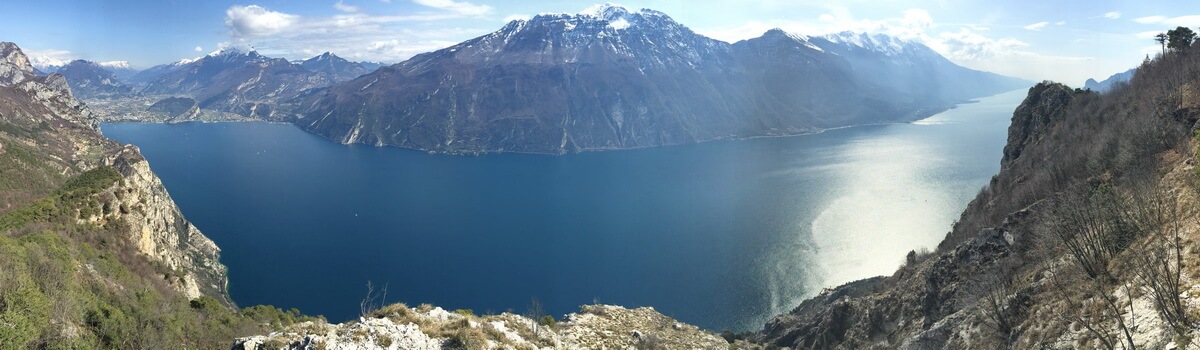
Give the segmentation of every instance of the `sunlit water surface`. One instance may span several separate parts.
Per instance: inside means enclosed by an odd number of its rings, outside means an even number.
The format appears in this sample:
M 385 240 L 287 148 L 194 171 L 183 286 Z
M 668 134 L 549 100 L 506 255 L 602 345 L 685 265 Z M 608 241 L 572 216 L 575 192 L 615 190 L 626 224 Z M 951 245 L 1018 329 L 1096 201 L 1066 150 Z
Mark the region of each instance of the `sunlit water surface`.
M 967 203 L 997 170 L 1009 118 L 1025 93 L 1016 91 L 979 100 L 915 123 L 847 128 L 809 135 L 555 156 L 496 154 L 480 156 L 433 155 L 398 148 L 335 144 L 289 125 L 259 123 L 105 124 L 102 131 L 108 136 L 140 147 L 186 216 L 219 245 L 230 274 L 230 294 L 239 305 L 270 304 L 343 321 L 357 316 L 367 281 L 387 285 L 388 302 L 423 303 L 482 312 L 523 311 L 535 296 L 556 316 L 577 310 L 578 305 L 597 302 L 629 306 L 653 306 L 663 313 L 712 330 L 758 328 L 772 315 L 787 311 L 822 288 L 895 270 L 909 250 L 935 246 Z

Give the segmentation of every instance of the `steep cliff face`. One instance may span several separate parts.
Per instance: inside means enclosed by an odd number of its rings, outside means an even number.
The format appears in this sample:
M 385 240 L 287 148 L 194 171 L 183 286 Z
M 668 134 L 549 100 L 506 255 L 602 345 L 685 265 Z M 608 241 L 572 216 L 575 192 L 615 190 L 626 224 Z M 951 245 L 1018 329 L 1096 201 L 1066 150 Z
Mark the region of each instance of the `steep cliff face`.
M 97 121 L 84 104 L 75 99 L 66 80 L 56 73 L 41 78 L 35 75 L 26 57 L 14 43 L 0 43 L 0 125 L 6 126 L 0 134 L 0 140 L 31 152 L 19 169 L 5 169 L 5 175 L 16 177 L 33 170 L 49 167 L 58 173 L 36 175 L 45 179 L 44 186 L 50 188 L 58 186 L 67 178 L 101 166 L 112 166 L 122 176 L 122 181 L 105 191 L 112 195 L 96 198 L 112 198 L 109 207 L 125 209 L 81 219 L 93 223 L 122 220 L 128 224 L 128 238 L 145 258 L 174 270 L 177 280 L 170 284 L 189 299 L 209 295 L 232 305 L 226 293 L 226 269 L 219 261 L 219 249 L 183 217 L 158 178 L 135 147 L 118 145 L 100 134 Z M 21 203 L 7 203 L 10 207 Z
M 1200 264 L 1197 258 L 1200 223 L 1193 219 L 1197 214 L 1196 143 L 1190 139 L 1199 113 L 1180 104 L 1185 87 L 1200 80 L 1200 57 L 1170 55 L 1142 66 L 1131 83 L 1102 94 L 1046 82 L 1031 88 L 1027 98 L 1014 113 L 1000 173 L 981 191 L 933 254 L 912 253 L 896 274 L 850 283 L 801 304 L 793 311 L 773 318 L 756 337 L 762 343 L 799 349 L 1060 348 L 1151 348 L 1194 347 L 1200 303 Z
M 1002 168 L 1019 158 L 1023 149 L 1050 132 L 1050 128 L 1064 117 L 1071 102 L 1075 95 L 1070 88 L 1060 84 L 1039 84 L 1029 91 L 1028 97 L 1017 107 L 1013 114 L 1012 122 L 1009 127 L 1007 143 L 1003 151 Z
M 167 268 L 181 273 L 173 285 L 191 300 L 206 295 L 215 297 L 229 305 L 233 304 L 226 293 L 227 285 L 226 267 L 219 262 L 219 248 L 184 217 L 167 192 L 161 181 L 151 170 L 148 163 L 134 146 L 124 146 L 105 162 L 119 172 L 124 180 L 109 190 L 118 198 L 112 206 L 116 208 L 127 208 L 127 212 L 115 211 L 112 218 L 124 220 L 130 224 L 129 238 L 140 252 L 155 261 L 165 264 Z

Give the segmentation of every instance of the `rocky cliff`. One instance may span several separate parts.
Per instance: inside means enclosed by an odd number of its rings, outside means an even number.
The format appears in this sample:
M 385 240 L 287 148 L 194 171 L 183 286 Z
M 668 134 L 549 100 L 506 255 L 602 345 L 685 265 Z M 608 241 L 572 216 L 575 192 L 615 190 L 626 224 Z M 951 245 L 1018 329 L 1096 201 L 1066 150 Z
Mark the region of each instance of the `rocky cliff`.
M 45 143 L 53 160 L 67 163 L 60 175 L 78 174 L 99 166 L 113 166 L 124 180 L 107 190 L 115 199 L 106 205 L 128 209 L 111 212 L 107 215 L 80 219 L 93 223 L 109 220 L 125 220 L 130 226 L 128 239 L 134 242 L 139 252 L 153 261 L 164 264 L 180 274 L 178 283 L 171 284 L 191 299 L 204 295 L 216 297 L 232 305 L 227 296 L 225 267 L 219 263 L 219 249 L 184 218 L 167 193 L 161 182 L 135 147 L 118 145 L 100 134 L 97 121 L 91 115 L 86 106 L 75 99 L 64 78 L 57 74 L 41 77 L 36 76 L 20 49 L 11 43 L 0 43 L 0 87 L 5 88 L 3 105 L 0 109 L 0 120 L 18 129 L 23 125 L 44 126 L 41 130 L 22 135 L 6 135 L 9 140 L 33 146 Z
M 62 75 L 37 76 L 19 47 L 11 43 L 0 43 L 0 348 L 211 348 L 225 346 L 233 337 L 263 332 L 304 318 L 297 312 L 288 313 L 271 307 L 258 306 L 242 311 L 235 309 L 226 292 L 226 269 L 219 261 L 218 247 L 185 219 L 150 166 L 135 147 L 120 145 L 100 134 L 96 120 L 85 105 L 76 100 Z
M 904 265 L 893 274 L 839 286 L 768 322 L 755 340 L 770 345 L 799 349 L 1076 348 L 1195 348 L 1200 306 L 1199 224 L 1197 214 L 1196 142 L 1191 139 L 1199 113 L 1183 104 L 1185 87 L 1200 80 L 1200 57 L 1172 54 L 1141 66 L 1130 83 L 1103 94 L 1046 82 L 1031 88 L 1025 101 L 1014 111 L 1001 171 L 976 197 L 934 253 L 910 253 Z
M 152 171 L 148 163 L 134 146 L 126 145 L 104 161 L 121 175 L 123 180 L 108 190 L 116 200 L 106 204 L 114 208 L 126 208 L 126 210 L 116 210 L 106 217 L 94 217 L 87 220 L 125 220 L 129 225 L 129 237 L 138 251 L 176 273 L 170 282 L 190 300 L 205 295 L 215 297 L 229 305 L 234 304 L 228 297 L 226 267 L 220 263 L 219 256 L 220 249 L 184 217 L 167 192 L 161 181 Z

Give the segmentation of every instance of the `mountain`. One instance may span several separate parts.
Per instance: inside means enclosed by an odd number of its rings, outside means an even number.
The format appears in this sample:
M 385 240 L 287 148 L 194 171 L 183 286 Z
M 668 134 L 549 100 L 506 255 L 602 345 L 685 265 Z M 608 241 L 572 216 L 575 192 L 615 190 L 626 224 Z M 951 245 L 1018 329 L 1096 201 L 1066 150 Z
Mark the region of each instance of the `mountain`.
M 0 343 L 5 348 L 226 348 L 232 338 L 270 330 L 308 318 L 263 305 L 238 311 L 226 293 L 226 270 L 219 260 L 220 249 L 185 218 L 136 146 L 122 145 L 103 136 L 87 106 L 75 99 L 63 75 L 38 76 L 22 50 L 13 43 L 0 42 L 0 253 Z
M 916 41 L 907 41 L 885 35 L 847 32 L 811 38 L 812 43 L 828 52 L 845 58 L 853 68 L 852 72 L 859 80 L 868 81 L 892 91 L 900 92 L 917 103 L 934 105 L 940 102 L 957 102 L 996 93 L 996 87 L 1004 87 L 1009 90 L 1029 86 L 1029 82 L 1023 80 L 970 69 L 956 65 L 926 46 Z
M 35 70 L 35 72 L 40 72 L 44 75 L 56 72 L 61 67 L 70 62 L 48 56 L 40 55 L 38 56 L 32 56 L 27 58 Z
M 898 47 L 883 46 L 861 47 L 835 38 L 807 38 L 773 30 L 758 38 L 731 44 L 701 36 L 660 12 L 646 9 L 634 11 L 612 4 L 595 6 L 577 14 L 545 14 L 509 23 L 497 31 L 438 51 L 422 54 L 400 63 L 294 100 L 291 121 L 300 127 L 339 142 L 396 146 L 445 153 L 508 152 L 558 154 L 591 150 L 632 148 L 754 136 L 799 134 L 848 125 L 913 120 L 936 113 L 968 99 L 1026 86 L 1026 82 L 954 66 L 922 45 L 878 36 L 867 38 Z
M 271 115 L 275 101 L 295 97 L 306 90 L 333 84 L 330 79 L 318 73 L 312 72 L 293 64 L 282 58 L 269 58 L 252 51 L 244 51 L 237 49 L 225 49 L 173 68 L 165 67 L 166 72 L 148 81 L 142 92 L 148 94 L 175 95 L 187 95 L 197 100 L 201 108 L 230 112 L 246 116 L 267 117 Z
M 310 71 L 323 74 L 331 81 L 339 82 L 352 79 L 373 71 L 373 69 L 369 69 L 358 63 L 346 60 L 329 52 L 303 61 L 299 63 L 300 66 Z
M 120 82 L 114 73 L 100 64 L 91 61 L 81 60 L 74 60 L 58 69 L 57 73 L 62 75 L 67 81 L 76 96 L 86 99 L 101 98 L 124 97 L 134 95 L 134 89 Z
M 361 61 L 363 62 L 356 62 L 368 72 L 372 72 L 384 66 L 389 65 L 381 62 L 377 62 Z
M 133 76 L 140 72 L 139 70 L 132 68 L 127 61 L 109 61 L 107 62 L 98 62 L 97 64 L 101 67 L 113 73 L 113 75 L 122 81 L 127 81 Z
M 787 313 L 775 317 L 750 338 L 768 347 L 814 349 L 1183 348 L 1198 333 L 1195 268 L 1197 261 L 1193 244 L 1200 236 L 1200 222 L 1196 222 L 1198 142 L 1193 132 L 1200 124 L 1200 57 L 1172 51 L 1165 57 L 1143 64 L 1121 94 L 1104 94 L 1051 82 L 1037 83 L 1013 113 L 1000 170 L 967 207 L 934 251 L 912 251 L 897 272 L 830 288 Z
M 1106 92 L 1112 89 L 1117 83 L 1125 83 L 1131 80 L 1136 69 L 1137 68 L 1114 74 L 1103 81 L 1098 82 L 1090 77 L 1084 84 L 1084 88 L 1099 92 Z
M 181 97 L 172 97 L 159 100 L 145 110 L 150 113 L 156 115 L 166 123 L 172 123 L 190 121 L 199 121 L 201 114 L 197 101 L 191 98 Z
M 129 82 L 143 84 L 153 80 L 163 75 L 174 71 L 186 65 L 199 59 L 198 57 L 194 59 L 182 59 L 182 60 L 166 64 L 159 65 L 140 71 L 128 78 Z

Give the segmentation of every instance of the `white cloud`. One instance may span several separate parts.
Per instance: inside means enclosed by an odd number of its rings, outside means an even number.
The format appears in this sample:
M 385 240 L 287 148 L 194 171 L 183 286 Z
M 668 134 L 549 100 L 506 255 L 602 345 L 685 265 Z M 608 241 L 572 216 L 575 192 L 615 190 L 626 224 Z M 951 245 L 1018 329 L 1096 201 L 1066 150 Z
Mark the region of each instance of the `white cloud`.
M 234 37 L 251 37 L 272 35 L 284 31 L 299 21 L 299 16 L 280 12 L 271 11 L 256 5 L 242 6 L 236 5 L 229 8 L 226 12 L 226 26 Z
M 1190 27 L 1200 23 L 1200 15 L 1189 15 L 1185 16 L 1172 17 L 1158 16 L 1151 16 L 1141 17 L 1134 20 L 1135 22 L 1145 24 L 1163 24 L 1169 26 L 1181 26 Z
M 993 39 L 974 32 L 965 27 L 956 32 L 940 32 L 936 37 L 926 41 L 926 44 L 948 58 L 958 60 L 973 60 L 998 56 L 1007 56 L 1015 54 L 1022 48 L 1029 47 L 1027 43 L 1011 38 Z
M 1067 23 L 1064 21 L 1058 21 L 1054 23 L 1055 25 L 1060 26 L 1064 25 Z
M 1104 14 L 1103 17 L 1110 19 L 1119 19 L 1122 15 L 1122 13 L 1117 11 L 1112 11 Z
M 1086 79 L 1091 73 L 1094 58 L 1043 54 L 1032 51 L 1032 44 L 1010 37 L 992 37 L 982 34 L 988 31 L 988 26 L 976 23 L 939 24 L 924 10 L 916 9 L 905 11 L 895 17 L 878 20 L 855 19 L 847 9 L 830 7 L 828 12 L 806 21 L 752 21 L 733 27 L 702 29 L 696 31 L 701 34 L 728 42 L 757 37 L 772 28 L 780 28 L 793 33 L 808 35 L 820 35 L 848 30 L 860 32 L 881 33 L 904 39 L 919 41 L 957 64 L 967 67 L 1032 80 L 1052 79 L 1066 82 Z M 1043 22 L 1034 24 L 1036 29 L 1041 29 L 1054 23 Z
M 412 0 L 414 3 L 425 6 L 449 11 L 466 16 L 481 16 L 486 15 L 492 12 L 493 8 L 487 5 L 476 5 L 465 1 L 441 0 Z
M 345 4 L 343 1 L 340 0 L 334 4 L 333 7 L 338 10 L 343 12 L 352 13 L 359 11 L 359 7 Z
M 33 66 L 37 68 L 42 69 L 52 66 L 62 66 L 80 57 L 66 50 L 47 49 L 45 50 L 23 49 L 28 58 Z
M 818 16 L 815 23 L 791 21 L 750 21 L 740 25 L 732 27 L 697 29 L 699 33 L 712 38 L 732 43 L 741 40 L 760 36 L 770 29 L 779 28 L 792 33 L 807 35 L 820 35 L 845 31 L 882 33 L 904 39 L 920 39 L 925 36 L 924 32 L 934 27 L 932 16 L 924 9 L 911 9 L 903 11 L 899 17 L 877 20 L 861 20 L 853 18 L 845 8 L 831 8 L 831 13 L 825 13 Z
M 1034 23 L 1029 25 L 1024 26 L 1023 28 L 1028 30 L 1039 31 L 1051 23 L 1047 22 L 1043 21 L 1043 22 Z
M 1154 39 L 1157 34 L 1164 33 L 1164 31 L 1143 31 L 1145 32 L 1140 32 L 1135 34 L 1136 37 L 1140 39 Z
M 1134 20 L 1135 22 L 1140 23 L 1146 24 L 1159 23 L 1168 18 L 1164 16 L 1147 16 L 1145 17 L 1141 17 Z
M 304 59 L 326 51 L 331 51 L 347 59 L 389 62 L 399 62 L 416 54 L 443 48 L 458 42 L 465 38 L 485 34 L 489 30 L 435 25 L 431 26 L 417 25 L 426 22 L 471 17 L 484 11 L 466 2 L 439 2 L 435 4 L 450 9 L 446 11 L 429 11 L 398 15 L 377 15 L 366 13 L 362 7 L 353 6 L 356 12 L 346 12 L 343 8 L 339 14 L 324 17 L 312 16 L 302 16 L 269 10 L 255 5 L 230 7 L 226 12 L 226 25 L 230 39 L 219 44 L 219 48 L 237 47 L 244 49 L 252 48 L 265 55 L 290 59 Z

